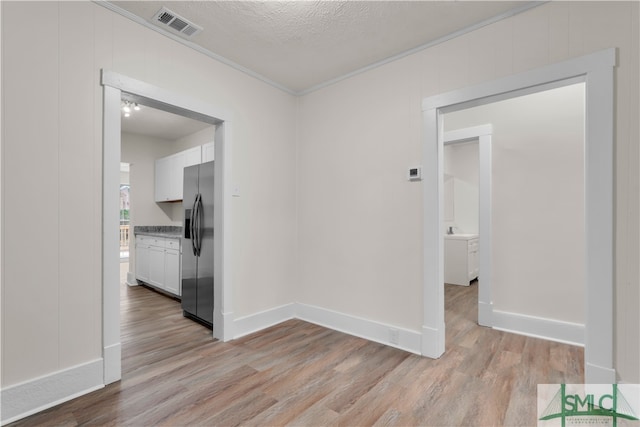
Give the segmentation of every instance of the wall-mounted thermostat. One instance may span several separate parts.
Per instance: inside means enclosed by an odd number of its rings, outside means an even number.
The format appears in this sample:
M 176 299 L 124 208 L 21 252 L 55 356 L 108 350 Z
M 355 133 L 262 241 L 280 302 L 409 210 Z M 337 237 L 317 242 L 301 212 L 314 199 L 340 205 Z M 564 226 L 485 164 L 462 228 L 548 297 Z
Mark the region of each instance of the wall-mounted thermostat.
M 407 179 L 410 181 L 418 181 L 422 179 L 421 166 L 418 166 L 414 167 L 410 167 L 408 170 Z

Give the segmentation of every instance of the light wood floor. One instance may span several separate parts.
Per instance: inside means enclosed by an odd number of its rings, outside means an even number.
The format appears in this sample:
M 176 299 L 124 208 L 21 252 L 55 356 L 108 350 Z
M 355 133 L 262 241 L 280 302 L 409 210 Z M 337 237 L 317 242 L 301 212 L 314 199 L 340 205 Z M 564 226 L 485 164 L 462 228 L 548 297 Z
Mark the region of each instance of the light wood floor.
M 583 352 L 581 348 L 501 332 L 477 326 L 477 286 L 465 287 L 446 285 L 447 352 L 439 360 L 432 360 L 297 320 L 291 320 L 229 343 L 213 342 L 208 329 L 182 317 L 178 302 L 141 287 L 122 287 L 122 381 L 15 423 L 15 426 L 48 425 L 172 426 L 229 425 L 273 426 L 284 425 L 310 426 L 333 425 L 365 426 L 376 425 L 415 426 L 437 425 L 442 426 L 536 425 L 536 384 L 541 383 L 583 383 Z

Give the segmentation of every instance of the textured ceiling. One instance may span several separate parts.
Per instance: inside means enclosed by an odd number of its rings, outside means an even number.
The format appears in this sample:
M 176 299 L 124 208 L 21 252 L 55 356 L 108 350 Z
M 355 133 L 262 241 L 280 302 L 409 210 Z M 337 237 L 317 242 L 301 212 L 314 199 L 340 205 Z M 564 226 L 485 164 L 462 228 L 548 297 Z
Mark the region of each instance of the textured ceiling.
M 188 40 L 213 53 L 254 72 L 292 92 L 301 93 L 327 82 L 402 53 L 421 46 L 480 23 L 533 5 L 532 2 L 510 1 L 262 1 L 113 1 L 108 3 L 148 21 L 163 6 L 204 28 L 202 32 Z

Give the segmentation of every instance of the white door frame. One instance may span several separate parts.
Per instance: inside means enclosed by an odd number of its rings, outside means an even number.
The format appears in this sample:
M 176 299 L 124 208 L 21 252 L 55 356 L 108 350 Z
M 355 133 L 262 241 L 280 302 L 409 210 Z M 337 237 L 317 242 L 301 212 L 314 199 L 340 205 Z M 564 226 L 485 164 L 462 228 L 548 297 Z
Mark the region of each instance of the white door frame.
M 491 260 L 491 220 L 492 216 L 491 209 L 492 131 L 493 132 L 491 124 L 477 126 L 450 131 L 443 134 L 443 145 L 450 145 L 478 140 L 479 184 L 479 250 L 478 311 L 478 323 L 483 326 L 492 327 L 492 283 Z
M 585 347 L 585 382 L 611 384 L 617 380 L 613 364 L 613 182 L 614 100 L 614 68 L 616 64 L 616 49 L 610 48 L 605 50 L 481 84 L 423 99 L 423 153 L 424 257 L 423 299 L 424 313 L 422 339 L 422 355 L 438 358 L 444 353 L 445 345 L 443 271 L 443 232 L 441 219 L 443 214 L 443 139 L 442 114 L 449 112 L 584 81 L 586 94 L 585 167 L 586 302 Z
M 138 99 L 142 104 L 216 125 L 214 154 L 216 163 L 215 177 L 214 226 L 217 235 L 214 241 L 214 310 L 213 337 L 225 341 L 233 337 L 232 325 L 231 274 L 231 260 L 230 256 L 231 228 L 231 116 L 228 112 L 184 95 L 178 94 L 114 72 L 103 70 L 101 82 L 104 87 L 103 122 L 103 248 L 102 260 L 103 300 L 103 343 L 104 383 L 108 384 L 117 381 L 121 378 L 120 305 L 118 237 L 119 215 L 119 175 L 121 132 L 121 119 L 120 106 L 123 93 L 129 98 Z

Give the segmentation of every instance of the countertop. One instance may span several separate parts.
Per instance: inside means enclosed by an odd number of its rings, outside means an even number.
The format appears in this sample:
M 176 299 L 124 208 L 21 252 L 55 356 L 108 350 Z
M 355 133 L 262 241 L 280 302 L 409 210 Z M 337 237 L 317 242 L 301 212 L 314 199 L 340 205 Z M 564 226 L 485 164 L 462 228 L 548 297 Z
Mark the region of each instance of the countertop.
M 477 234 L 454 234 L 448 235 L 450 234 L 445 234 L 444 237 L 445 239 L 464 240 L 469 240 L 474 239 L 479 237 L 479 235 Z
M 182 235 L 182 226 L 134 226 L 134 235 L 146 235 L 158 237 L 179 239 Z

